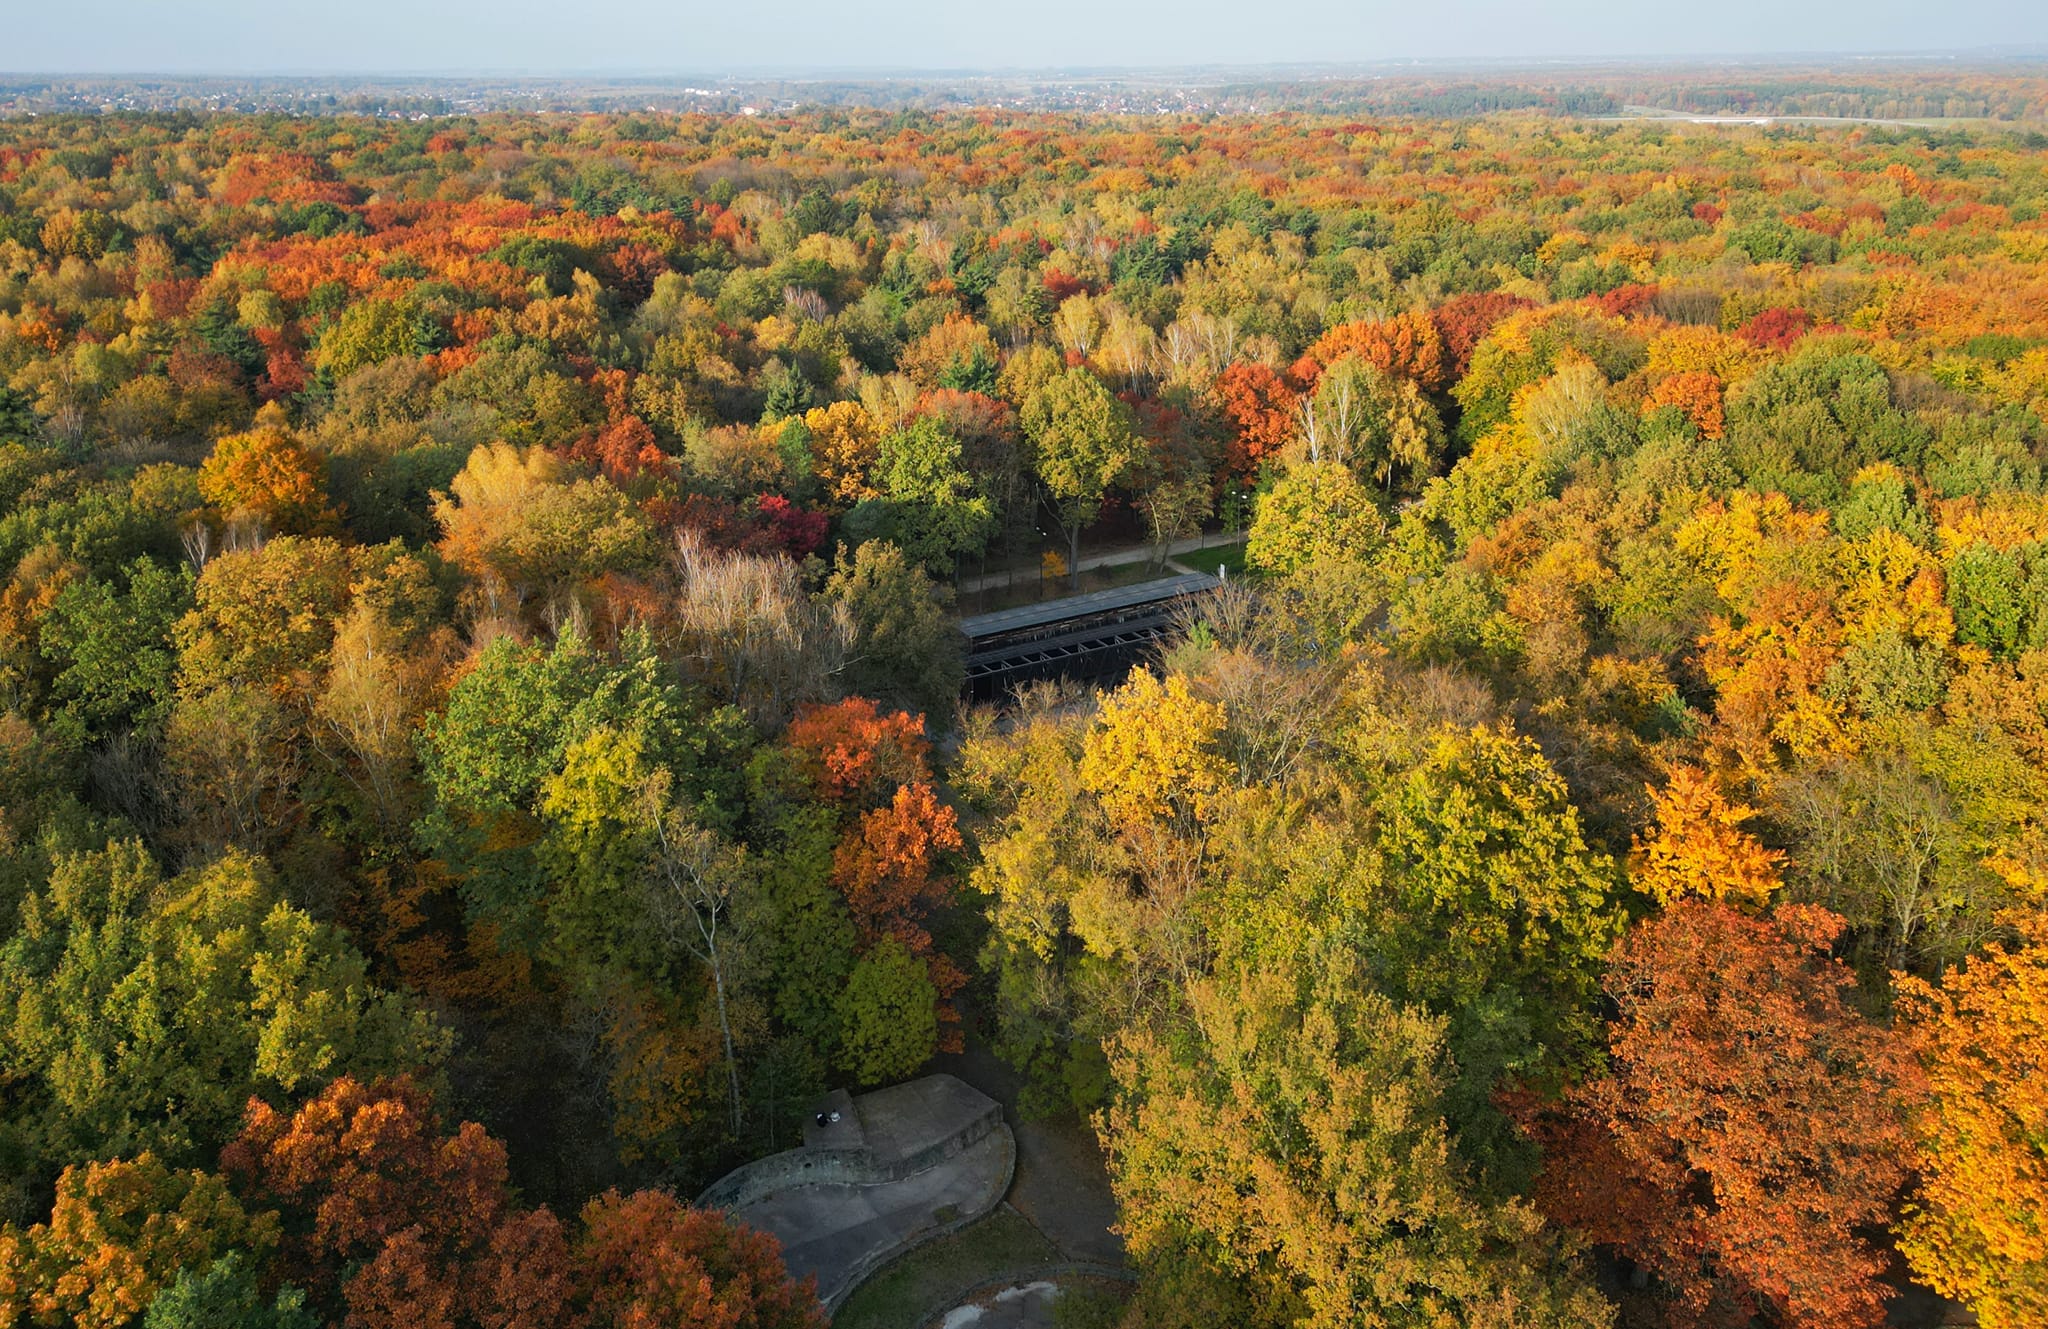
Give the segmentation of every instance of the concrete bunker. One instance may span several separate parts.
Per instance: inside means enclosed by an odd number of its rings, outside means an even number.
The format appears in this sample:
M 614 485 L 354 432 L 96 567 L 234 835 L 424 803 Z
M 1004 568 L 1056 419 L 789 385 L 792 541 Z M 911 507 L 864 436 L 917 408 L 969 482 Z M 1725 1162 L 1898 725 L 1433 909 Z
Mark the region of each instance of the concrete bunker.
M 743 1165 L 705 1190 L 696 1202 L 702 1207 L 725 1209 L 742 1222 L 778 1237 L 793 1276 L 815 1275 L 820 1301 L 835 1309 L 861 1280 L 903 1252 L 975 1220 L 993 1209 L 1008 1191 L 1015 1164 L 1015 1141 L 997 1102 L 953 1076 L 941 1073 L 857 1096 L 835 1090 L 816 1111 L 839 1119 L 822 1125 L 807 1115 L 802 1146 Z

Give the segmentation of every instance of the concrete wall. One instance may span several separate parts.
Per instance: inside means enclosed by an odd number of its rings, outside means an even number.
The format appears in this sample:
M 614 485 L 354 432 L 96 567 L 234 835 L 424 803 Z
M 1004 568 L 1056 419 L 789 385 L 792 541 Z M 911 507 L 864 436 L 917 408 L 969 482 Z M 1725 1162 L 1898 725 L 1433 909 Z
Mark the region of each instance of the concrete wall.
M 836 1150 L 797 1148 L 754 1161 L 722 1177 L 697 1198 L 697 1207 L 729 1210 L 747 1205 L 769 1194 L 790 1187 L 824 1183 L 868 1184 L 878 1180 L 872 1157 L 864 1150 Z
M 991 1099 L 980 1113 L 949 1137 L 879 1165 L 870 1147 L 828 1148 L 811 1145 L 789 1150 L 743 1165 L 711 1185 L 696 1200 L 697 1207 L 727 1209 L 742 1207 L 777 1191 L 793 1187 L 827 1183 L 865 1185 L 899 1180 L 920 1173 L 958 1155 L 1002 1126 L 1002 1107 Z
M 1001 1132 L 1002 1162 L 983 1203 L 967 1206 L 949 1221 L 929 1227 L 908 1240 L 883 1249 L 867 1252 L 852 1264 L 839 1286 L 821 1300 L 828 1313 L 835 1313 L 859 1286 L 881 1269 L 918 1247 L 960 1231 L 983 1218 L 1001 1204 L 1014 1179 L 1016 1163 L 1016 1146 L 1014 1137 L 998 1114 L 994 1129 Z
M 914 1175 L 957 1155 L 989 1134 L 1003 1123 L 1001 1105 L 991 1101 L 987 1110 L 954 1135 L 898 1160 L 886 1168 L 878 1170 L 877 1180 L 895 1180 Z

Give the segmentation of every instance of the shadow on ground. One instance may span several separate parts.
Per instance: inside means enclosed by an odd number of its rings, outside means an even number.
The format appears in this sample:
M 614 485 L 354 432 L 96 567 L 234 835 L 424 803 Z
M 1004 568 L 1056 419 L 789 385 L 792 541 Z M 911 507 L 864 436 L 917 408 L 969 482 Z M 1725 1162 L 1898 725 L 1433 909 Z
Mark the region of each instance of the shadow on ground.
M 1122 1239 L 1110 1230 L 1116 1221 L 1116 1209 L 1102 1152 L 1091 1127 L 1076 1115 L 1043 1121 L 1022 1119 L 1016 1109 L 1023 1078 L 979 1039 L 970 1039 L 965 1053 L 939 1057 L 932 1069 L 952 1074 L 999 1102 L 1016 1140 L 1016 1172 L 1007 1202 L 1052 1243 L 1065 1260 L 1113 1266 L 1123 1266 L 1125 1256 Z

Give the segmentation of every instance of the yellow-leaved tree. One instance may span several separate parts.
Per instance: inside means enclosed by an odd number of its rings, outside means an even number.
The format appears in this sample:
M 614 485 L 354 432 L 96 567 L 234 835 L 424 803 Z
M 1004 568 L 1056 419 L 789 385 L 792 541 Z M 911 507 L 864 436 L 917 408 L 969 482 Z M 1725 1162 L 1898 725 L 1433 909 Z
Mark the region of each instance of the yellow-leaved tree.
M 1636 842 L 1632 876 L 1637 887 L 1664 906 L 1691 895 L 1754 908 L 1763 907 L 1781 884 L 1780 867 L 1785 854 L 1765 847 L 1741 827 L 1756 810 L 1728 800 L 1711 774 L 1696 767 L 1682 766 L 1673 771 L 1665 790 L 1650 789 L 1658 821 L 1655 833 Z
M 1940 989 L 1911 977 L 1901 982 L 1901 996 L 1923 1031 L 1932 1093 L 1919 1119 L 1921 1190 L 1900 1227 L 1900 1245 L 1920 1277 L 1937 1290 L 1968 1305 L 1984 1329 L 2016 1329 L 2048 1323 L 2048 912 L 2038 910 L 2014 920 L 2021 937 L 2018 946 L 1994 945 L 1950 973 Z
M 1133 829 L 1167 820 L 1187 825 L 1205 819 L 1217 795 L 1225 788 L 1231 770 L 1218 748 L 1227 721 L 1222 704 L 1193 696 L 1185 677 L 1175 674 L 1162 681 L 1147 670 L 1137 670 L 1118 691 L 1104 697 L 1096 724 L 1087 737 L 1079 773 L 1084 787 L 1096 795 L 1105 814 L 1118 828 Z
M 811 409 L 804 417 L 816 474 L 835 502 L 850 504 L 878 495 L 869 477 L 878 457 L 882 430 L 872 415 L 856 401 L 841 401 Z

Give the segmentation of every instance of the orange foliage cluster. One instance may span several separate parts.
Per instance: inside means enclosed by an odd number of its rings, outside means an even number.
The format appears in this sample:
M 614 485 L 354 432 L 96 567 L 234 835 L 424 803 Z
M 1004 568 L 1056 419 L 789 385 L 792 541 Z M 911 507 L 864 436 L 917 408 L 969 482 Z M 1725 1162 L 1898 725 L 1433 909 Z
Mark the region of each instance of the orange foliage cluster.
M 785 731 L 784 740 L 798 756 L 802 769 L 825 797 L 867 807 L 890 799 L 892 790 L 930 780 L 928 761 L 930 749 L 921 717 L 895 712 L 884 713 L 869 699 L 854 697 L 828 705 L 813 705 L 802 708 Z
M 1880 1322 L 1889 1290 L 1876 1280 L 1888 1259 L 1857 1233 L 1881 1226 L 1910 1168 L 1909 1133 L 1899 1104 L 1921 1085 L 1911 1045 L 1861 1016 L 1846 998 L 1854 977 L 1826 952 L 1842 931 L 1842 920 L 1816 907 L 1788 905 L 1753 919 L 1711 901 L 1688 901 L 1634 930 L 1619 949 L 1606 986 L 1621 1012 L 1610 1042 L 1615 1073 L 1573 1092 L 1564 1116 L 1536 1119 L 1547 1157 L 1536 1198 L 1546 1211 L 1663 1277 L 1678 1295 L 1675 1322 L 1688 1325 L 1739 1324 L 1769 1310 L 1797 1323 L 1846 1329 Z
M 841 836 L 833 854 L 832 881 L 845 898 L 864 948 L 891 937 L 926 962 L 940 999 L 941 1049 L 957 1052 L 963 1046 L 958 1013 L 951 1000 L 966 983 L 966 974 L 954 960 L 935 949 L 927 924 L 932 912 L 953 901 L 958 882 L 941 864 L 964 847 L 954 809 L 938 800 L 931 786 L 922 718 L 901 713 L 881 713 L 872 701 L 856 697 L 832 705 L 804 707 L 786 730 L 784 740 L 819 794 L 846 809 Z
M 1407 378 L 1427 392 L 1442 391 L 1449 383 L 1445 340 L 1433 316 L 1418 311 L 1386 320 L 1343 324 L 1320 337 L 1293 366 L 1291 373 L 1298 382 L 1311 386 L 1327 366 L 1350 354 L 1390 374 Z

